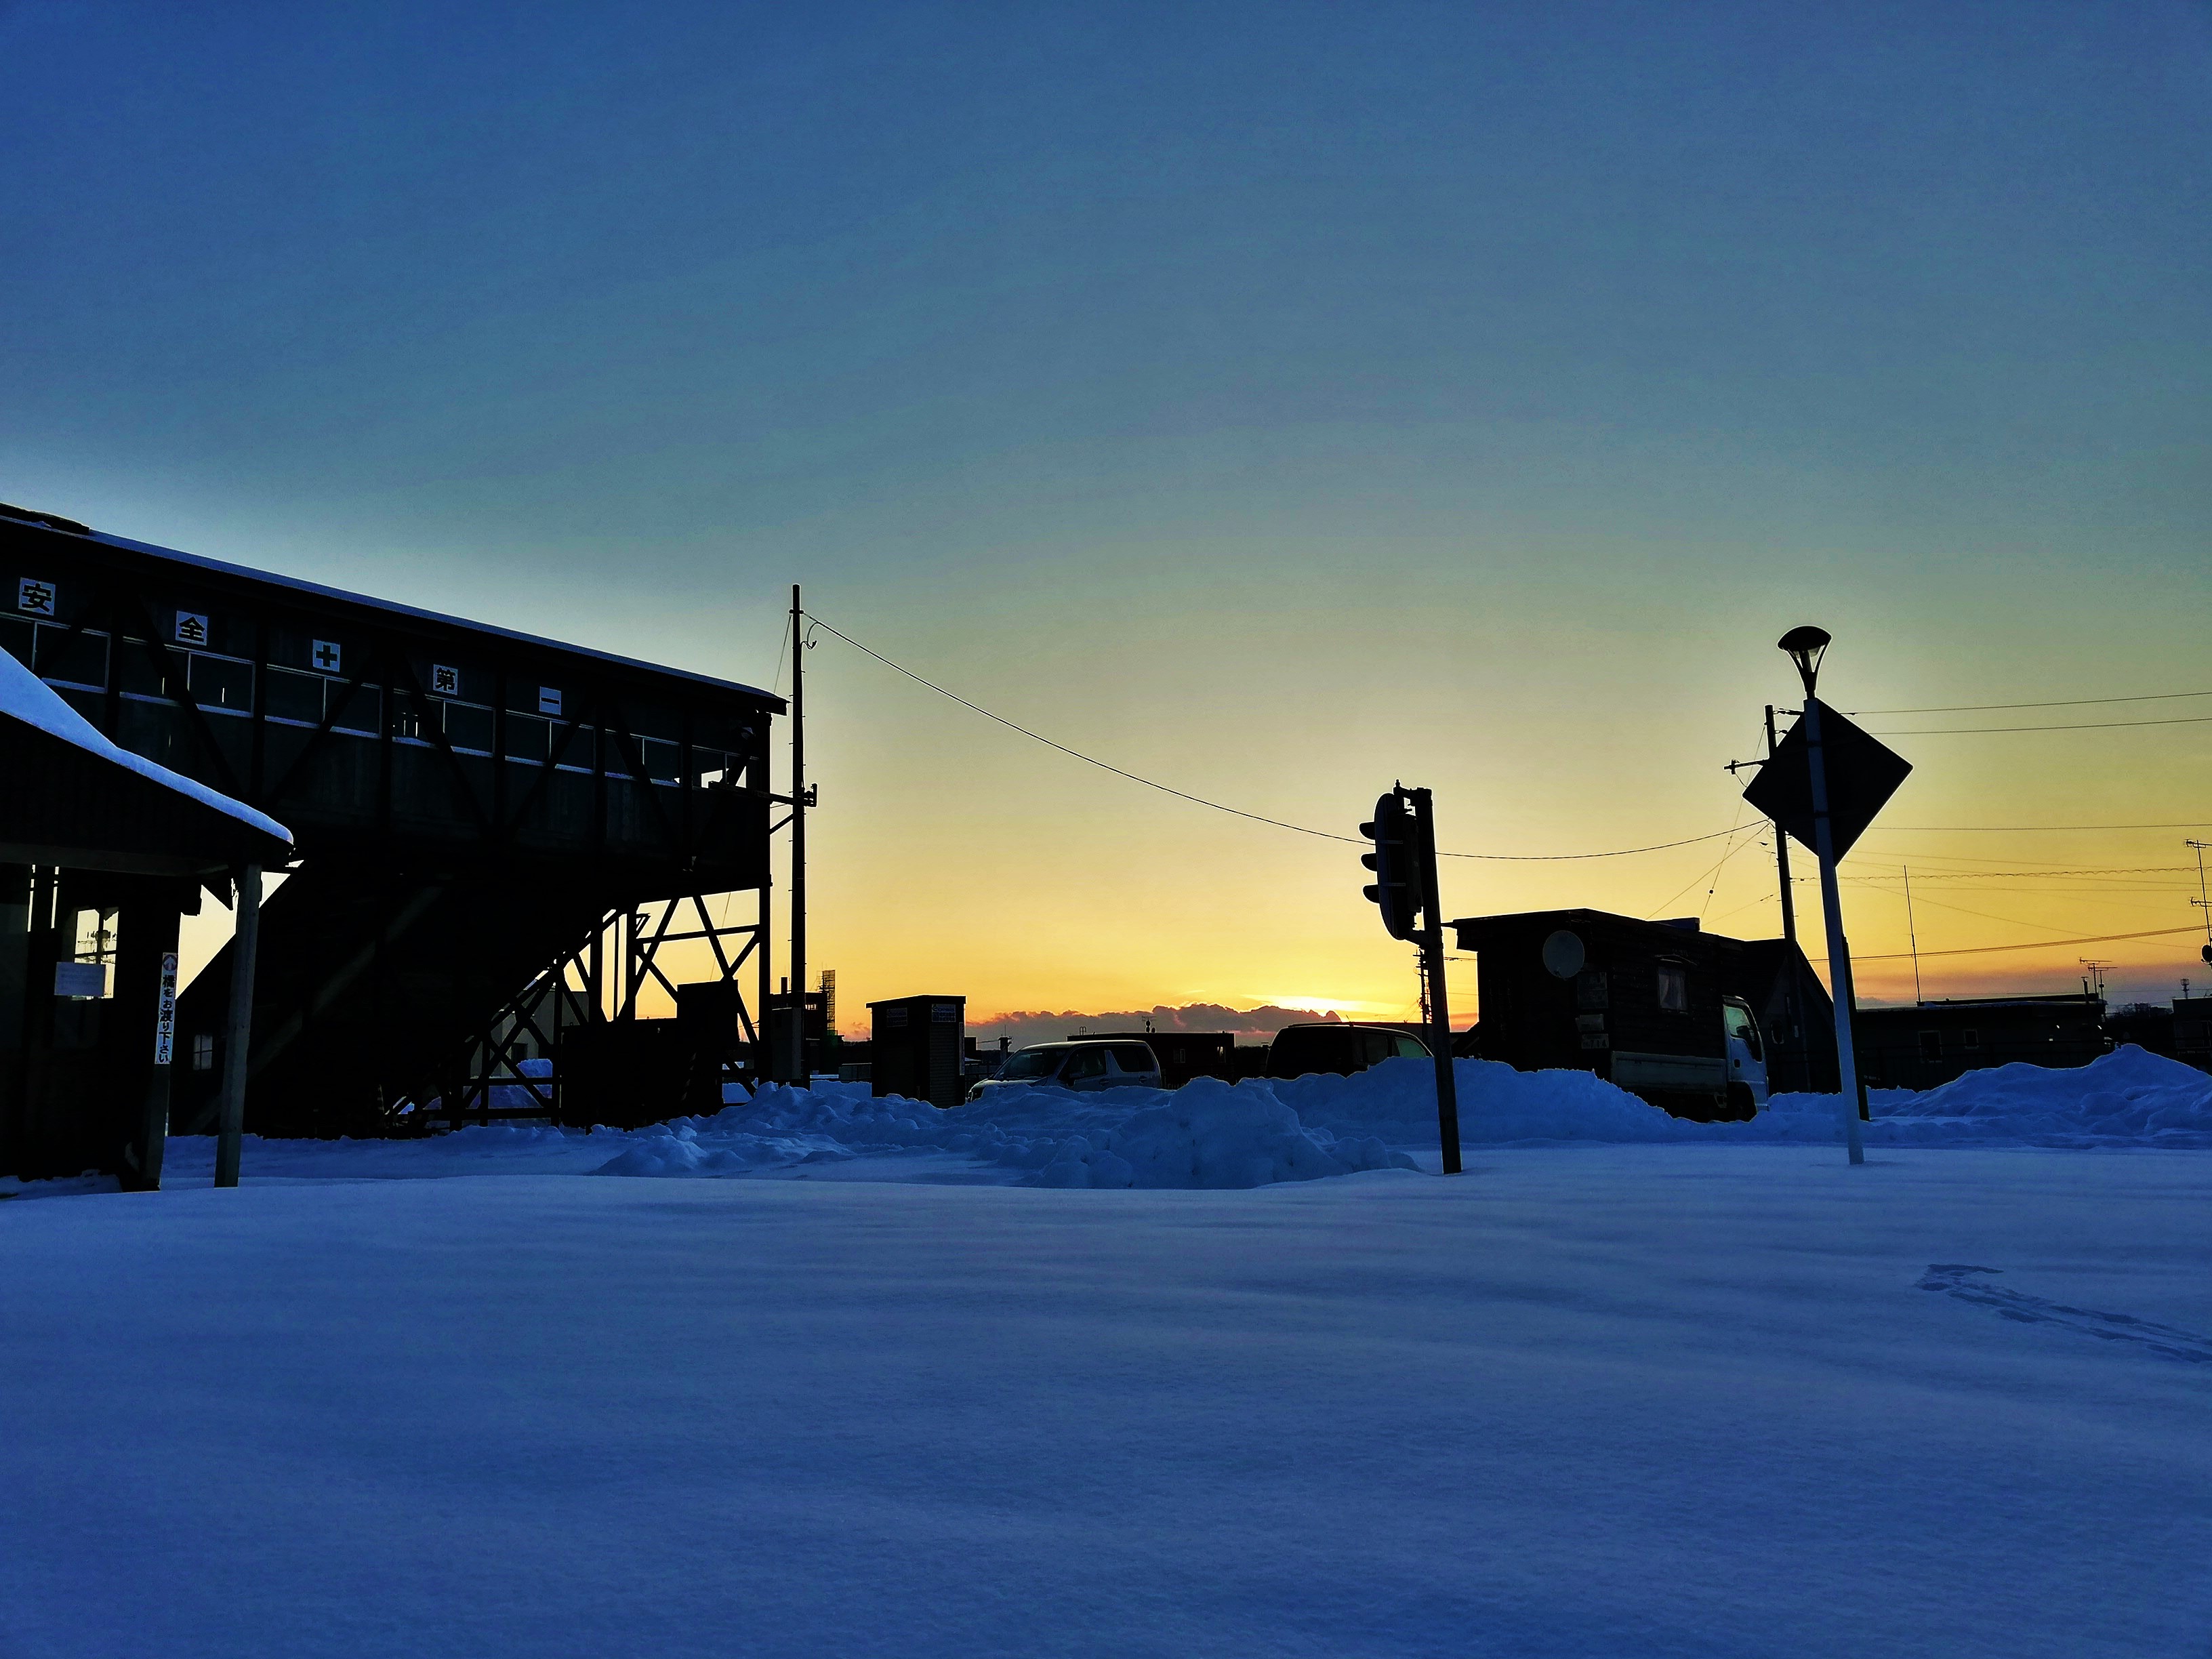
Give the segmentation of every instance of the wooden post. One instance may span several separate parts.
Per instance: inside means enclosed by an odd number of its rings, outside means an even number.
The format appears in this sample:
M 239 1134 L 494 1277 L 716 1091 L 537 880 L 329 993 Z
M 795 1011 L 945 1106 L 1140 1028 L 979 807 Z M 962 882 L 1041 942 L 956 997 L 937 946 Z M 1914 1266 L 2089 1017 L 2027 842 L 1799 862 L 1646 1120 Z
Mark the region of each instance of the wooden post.
M 233 943 L 232 981 L 220 1106 L 215 1186 L 233 1188 L 239 1184 L 242 1141 L 243 1109 L 248 1075 L 262 873 L 258 866 L 247 866 L 238 874 L 236 929 Z

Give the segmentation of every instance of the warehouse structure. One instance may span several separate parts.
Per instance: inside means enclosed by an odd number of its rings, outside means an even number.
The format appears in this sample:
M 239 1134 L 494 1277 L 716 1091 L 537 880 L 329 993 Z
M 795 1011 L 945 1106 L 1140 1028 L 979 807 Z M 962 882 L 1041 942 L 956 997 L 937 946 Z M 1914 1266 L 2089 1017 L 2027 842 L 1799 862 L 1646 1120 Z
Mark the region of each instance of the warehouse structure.
M 623 1045 L 650 987 L 677 996 L 669 945 L 683 944 L 728 991 L 714 999 L 716 1051 L 758 1055 L 754 1012 L 766 1003 L 769 720 L 784 704 L 763 690 L 88 532 L 62 519 L 0 511 L 0 644 L 114 744 L 284 822 L 297 855 L 263 913 L 245 1121 L 250 1132 L 288 1134 L 381 1133 L 434 1112 L 447 1123 L 489 1115 L 520 1087 L 526 1111 L 567 1115 L 554 1081 L 525 1074 L 520 1062 L 555 1053 L 571 1032 L 598 1076 L 623 1075 Z M 173 1126 L 189 1133 L 213 1121 L 231 975 L 220 958 L 183 995 L 179 1039 L 195 1060 L 178 1079 Z

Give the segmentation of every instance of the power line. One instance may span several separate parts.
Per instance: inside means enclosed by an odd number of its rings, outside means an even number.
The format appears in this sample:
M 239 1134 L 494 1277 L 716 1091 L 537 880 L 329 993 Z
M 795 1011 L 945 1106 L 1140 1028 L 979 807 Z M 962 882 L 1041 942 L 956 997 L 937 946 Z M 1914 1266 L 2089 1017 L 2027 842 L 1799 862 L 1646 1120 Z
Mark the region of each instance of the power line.
M 2099 830 L 2140 830 L 2212 828 L 2212 820 L 2177 823 L 2107 823 L 2021 826 L 1883 826 L 1874 833 L 2055 833 Z
M 2046 949 L 2169 936 L 2177 933 L 2197 933 L 2200 928 L 2191 926 L 2109 935 L 2030 942 L 2021 944 L 1964 947 L 1918 952 L 1923 957 Z M 1853 952 L 1853 962 L 1905 959 L 1911 952 L 1901 952 L 1870 954 Z M 1826 958 L 1812 958 L 1821 962 L 1825 967 Z
M 1984 734 L 2112 729 L 2191 723 L 2212 723 L 2212 715 L 2165 718 L 2141 720 L 2012 726 L 2008 727 L 1942 728 L 1908 731 L 1892 730 L 1872 733 L 1877 736 L 1917 737 L 1932 735 Z
M 2212 696 L 2212 691 L 2187 692 L 1986 705 L 1937 706 L 1926 708 L 1844 711 L 1856 717 L 1951 712 L 1981 712 L 2014 709 L 2094 705 L 2165 700 L 2189 699 Z
M 1193 794 L 1117 767 L 1054 740 L 983 708 L 905 667 L 810 614 L 811 623 L 928 689 L 988 719 L 1064 754 L 1131 781 L 1188 802 L 1251 821 L 1336 842 L 1367 846 L 1364 838 L 1343 836 L 1273 818 Z M 1738 833 L 1731 829 L 1647 847 L 1571 854 L 1504 854 L 1439 851 L 1437 856 L 1496 861 L 1568 861 L 1626 856 L 1697 844 Z

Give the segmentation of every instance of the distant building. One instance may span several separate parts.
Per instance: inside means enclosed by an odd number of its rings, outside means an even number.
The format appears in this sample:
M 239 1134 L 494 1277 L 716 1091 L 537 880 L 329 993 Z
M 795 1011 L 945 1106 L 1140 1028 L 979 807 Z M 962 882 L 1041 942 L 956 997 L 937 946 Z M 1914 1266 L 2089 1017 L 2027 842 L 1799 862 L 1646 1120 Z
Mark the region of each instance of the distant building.
M 2172 1057 L 2201 1070 L 2212 1071 L 2212 998 L 2178 998 L 2172 1002 Z
M 1903 1007 L 1860 1007 L 1854 1029 L 1860 1066 L 1869 1087 L 1924 1090 L 1954 1080 L 1969 1071 L 2021 1061 L 2051 1067 L 2081 1066 L 2109 1050 L 2101 997 L 2067 993 L 2062 994 L 1927 1001 Z

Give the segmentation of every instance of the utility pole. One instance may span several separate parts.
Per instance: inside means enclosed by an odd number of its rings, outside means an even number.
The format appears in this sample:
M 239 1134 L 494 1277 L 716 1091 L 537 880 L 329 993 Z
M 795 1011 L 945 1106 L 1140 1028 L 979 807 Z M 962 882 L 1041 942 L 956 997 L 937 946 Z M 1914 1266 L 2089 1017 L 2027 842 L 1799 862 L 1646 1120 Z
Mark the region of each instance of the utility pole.
M 1904 877 L 1904 890 L 1908 922 L 1908 934 L 1915 975 L 1916 1006 L 1924 1006 L 1924 1000 L 1917 945 L 1917 933 L 1910 885 L 1909 866 L 1902 866 Z
M 2203 913 L 2206 929 L 2207 942 L 2202 951 L 2203 961 L 2212 965 L 2212 896 L 2208 896 L 2204 854 L 2209 844 L 2203 840 L 2189 839 L 2184 844 L 2196 851 L 2200 878 L 2200 896 L 2191 902 Z
M 793 994 L 790 1018 L 794 1028 L 795 1073 L 791 1080 L 804 1085 L 809 1081 L 805 1050 L 805 1001 L 806 985 L 806 866 L 804 719 L 804 638 L 800 586 L 793 584 L 791 610 L 793 676 L 792 723 L 791 907 L 790 975 Z
M 1779 823 L 1772 824 L 1777 854 L 1783 933 L 1784 939 L 1794 946 L 1797 941 L 1794 900 L 1788 851 L 1788 837 Z M 1764 709 L 1768 759 L 1771 759 L 1777 746 L 1774 706 L 1768 705 Z

